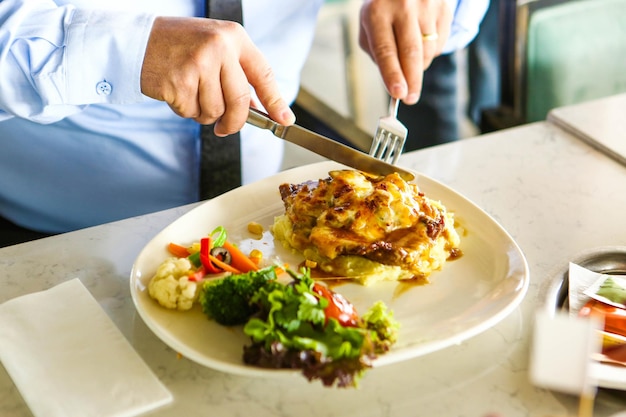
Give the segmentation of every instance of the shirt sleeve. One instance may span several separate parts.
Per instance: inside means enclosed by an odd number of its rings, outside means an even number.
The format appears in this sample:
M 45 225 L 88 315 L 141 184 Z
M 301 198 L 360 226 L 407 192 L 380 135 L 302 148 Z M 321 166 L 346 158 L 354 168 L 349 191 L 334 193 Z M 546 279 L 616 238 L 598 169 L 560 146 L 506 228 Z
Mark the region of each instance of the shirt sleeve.
M 450 36 L 443 50 L 444 55 L 464 48 L 475 38 L 478 33 L 479 27 L 483 19 L 489 5 L 489 0 L 447 0 L 453 12 L 453 19 Z
M 81 10 L 71 5 L 59 6 L 49 0 L 2 0 L 0 4 L 0 66 L 2 73 L 0 80 L 0 120 L 16 116 L 41 123 L 52 123 L 77 112 L 87 105 L 97 103 L 108 103 L 117 104 L 142 102 L 145 98 L 140 92 L 140 76 L 144 53 L 154 19 L 154 15 L 94 10 Z

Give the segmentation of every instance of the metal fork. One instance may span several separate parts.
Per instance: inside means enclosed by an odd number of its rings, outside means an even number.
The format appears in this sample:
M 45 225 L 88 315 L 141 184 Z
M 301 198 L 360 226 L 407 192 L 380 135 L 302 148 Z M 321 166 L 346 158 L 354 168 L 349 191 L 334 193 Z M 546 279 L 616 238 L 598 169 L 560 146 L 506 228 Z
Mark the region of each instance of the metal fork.
M 395 165 L 401 153 L 407 138 L 408 132 L 407 128 L 397 119 L 397 114 L 399 103 L 399 99 L 391 98 L 389 105 L 389 115 L 380 118 L 378 124 L 369 153 L 369 155 L 384 161 Z

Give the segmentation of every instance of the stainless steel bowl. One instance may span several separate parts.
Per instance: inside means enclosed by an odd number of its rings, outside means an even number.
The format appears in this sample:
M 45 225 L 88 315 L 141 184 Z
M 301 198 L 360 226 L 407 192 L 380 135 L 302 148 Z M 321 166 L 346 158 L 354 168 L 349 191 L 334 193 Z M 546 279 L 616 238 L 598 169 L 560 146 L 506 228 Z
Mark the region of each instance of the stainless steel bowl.
M 607 247 L 594 248 L 577 255 L 570 261 L 588 269 L 599 273 L 621 275 L 626 275 L 626 246 L 613 246 Z M 549 311 L 565 310 L 569 309 L 568 297 L 569 285 L 569 263 L 561 269 L 550 279 L 548 289 L 546 293 L 545 306 Z M 602 389 L 599 393 L 599 400 L 603 403 L 613 405 L 617 405 L 623 408 L 626 400 L 626 392 L 617 390 L 607 389 Z
M 612 246 L 591 249 L 580 254 L 574 257 L 571 262 L 598 273 L 621 275 L 626 275 L 626 246 Z M 551 278 L 546 296 L 546 307 L 551 310 L 568 309 L 569 271 L 569 265 L 565 265 L 562 269 Z

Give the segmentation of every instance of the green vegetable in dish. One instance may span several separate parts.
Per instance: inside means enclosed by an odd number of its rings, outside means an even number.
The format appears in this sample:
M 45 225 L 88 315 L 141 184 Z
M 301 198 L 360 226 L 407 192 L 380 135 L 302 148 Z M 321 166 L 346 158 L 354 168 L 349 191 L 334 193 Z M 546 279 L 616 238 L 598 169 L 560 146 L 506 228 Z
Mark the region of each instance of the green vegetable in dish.
M 271 368 L 299 368 L 309 380 L 320 379 L 325 386 L 336 385 L 340 387 L 356 386 L 364 371 L 371 366 L 372 360 L 379 354 L 386 352 L 396 340 L 399 325 L 394 319 L 392 314 L 381 301 L 377 303 L 352 325 L 342 325 L 339 320 L 340 313 L 327 314 L 334 309 L 330 305 L 347 304 L 345 299 L 340 303 L 334 302 L 335 293 L 327 289 L 324 297 L 315 288 L 317 284 L 310 276 L 309 271 L 304 270 L 300 276 L 291 272 L 294 282 L 285 286 L 261 287 L 252 298 L 252 303 L 257 304 L 260 309 L 258 316 L 252 318 L 244 327 L 244 332 L 252 338 L 252 345 L 244 348 L 244 362 L 254 365 Z
M 203 282 L 199 297 L 205 315 L 224 325 L 246 324 L 242 331 L 251 338 L 251 344 L 244 347 L 243 359 L 246 364 L 267 368 L 283 368 L 300 369 L 309 380 L 320 380 L 324 385 L 344 387 L 356 386 L 364 371 L 372 366 L 372 361 L 377 355 L 387 352 L 396 341 L 399 326 L 383 302 L 376 302 L 361 318 L 349 301 L 311 278 L 309 270 L 303 269 L 300 274 L 287 271 L 294 280 L 286 285 L 277 281 L 275 266 L 264 269 Z
M 398 322 L 394 319 L 393 314 L 383 302 L 378 301 L 363 315 L 362 320 L 364 323 L 366 328 L 373 331 L 371 335 L 374 340 L 373 342 L 377 349 L 377 353 L 381 353 L 387 351 L 397 340 L 397 333 L 399 326 Z
M 600 286 L 596 293 L 597 294 L 613 302 L 626 305 L 626 289 L 617 282 L 612 278 L 608 277 Z
M 222 226 L 218 226 L 211 232 L 209 236 L 212 238 L 213 242 L 216 247 L 220 247 L 223 246 L 227 239 L 227 234 L 225 228 Z M 217 235 L 216 238 L 212 236 Z
M 226 277 L 208 280 L 203 283 L 198 299 L 205 314 L 219 323 L 228 326 L 246 323 L 252 314 L 258 311 L 258 307 L 250 302 L 254 294 L 263 286 L 282 285 L 275 282 L 276 278 L 275 266 L 242 274 L 231 275 Z

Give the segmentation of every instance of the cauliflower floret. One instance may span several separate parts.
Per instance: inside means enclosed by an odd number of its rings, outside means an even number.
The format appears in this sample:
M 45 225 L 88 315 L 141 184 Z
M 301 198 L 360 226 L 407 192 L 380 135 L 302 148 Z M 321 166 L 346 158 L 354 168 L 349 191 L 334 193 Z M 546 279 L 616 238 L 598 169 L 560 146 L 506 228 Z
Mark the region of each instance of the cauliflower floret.
M 199 287 L 197 283 L 189 280 L 188 276 L 192 269 L 191 262 L 186 258 L 177 258 L 173 257 L 165 260 L 158 268 L 155 275 L 151 280 L 148 287 L 149 295 L 163 306 L 170 309 L 187 310 L 191 309 L 199 293 Z

